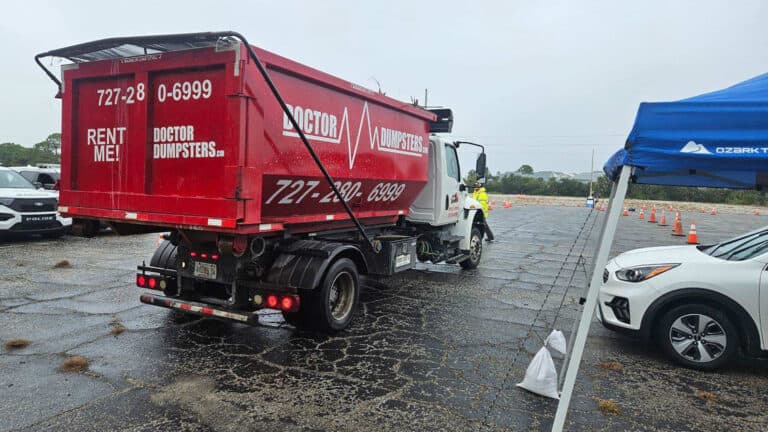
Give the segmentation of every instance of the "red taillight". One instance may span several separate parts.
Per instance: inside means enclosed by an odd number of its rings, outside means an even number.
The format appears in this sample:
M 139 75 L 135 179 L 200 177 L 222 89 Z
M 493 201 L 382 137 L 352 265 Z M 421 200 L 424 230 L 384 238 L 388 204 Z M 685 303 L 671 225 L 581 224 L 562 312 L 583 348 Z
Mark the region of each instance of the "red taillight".
M 291 296 L 286 296 L 281 299 L 281 307 L 282 309 L 287 311 L 292 309 L 294 305 L 294 300 Z
M 211 259 L 216 260 L 218 260 L 219 256 L 218 254 L 212 254 L 211 257 Z
M 206 259 L 208 258 L 208 254 L 206 253 L 201 253 L 200 256 L 201 258 Z
M 268 295 L 266 299 L 267 306 L 270 308 L 276 308 L 278 305 L 278 297 L 274 295 Z
M 193 252 L 195 251 L 189 253 L 190 257 L 197 257 L 197 252 Z
M 137 279 L 136 282 L 139 287 L 143 287 L 146 286 L 146 279 L 144 275 L 137 275 Z
M 148 285 L 150 289 L 155 289 L 157 285 L 157 281 L 156 278 L 152 277 L 150 277 L 148 281 Z

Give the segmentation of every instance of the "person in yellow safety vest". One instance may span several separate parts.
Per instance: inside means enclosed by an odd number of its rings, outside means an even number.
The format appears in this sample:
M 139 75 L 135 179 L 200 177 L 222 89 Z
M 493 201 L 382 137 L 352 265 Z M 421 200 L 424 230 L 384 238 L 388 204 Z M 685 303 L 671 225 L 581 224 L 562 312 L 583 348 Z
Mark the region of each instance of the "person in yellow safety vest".
M 487 223 L 489 203 L 489 199 L 486 190 L 482 184 L 476 182 L 473 192 L 473 199 L 477 200 L 481 205 L 486 222 L 484 223 L 485 227 L 484 228 L 486 239 L 489 242 L 494 240 L 494 236 L 488 224 Z
M 485 188 L 481 184 L 477 183 L 473 192 L 473 198 L 479 202 L 483 210 L 485 218 L 489 217 L 488 216 L 488 209 L 489 201 L 487 193 Z

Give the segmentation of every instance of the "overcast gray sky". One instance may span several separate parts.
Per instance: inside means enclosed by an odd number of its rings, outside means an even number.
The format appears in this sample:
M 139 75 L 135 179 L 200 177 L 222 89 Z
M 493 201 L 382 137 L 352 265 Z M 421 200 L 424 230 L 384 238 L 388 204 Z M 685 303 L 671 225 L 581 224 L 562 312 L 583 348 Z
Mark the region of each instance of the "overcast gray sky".
M 4 2 L 0 26 L 3 66 L 0 71 L 0 142 L 12 141 L 29 146 L 60 128 L 60 103 L 53 98 L 54 86 L 33 62 L 34 54 L 61 46 L 112 36 L 218 30 L 239 30 L 254 44 L 367 87 L 375 88 L 374 76 L 388 95 L 407 101 L 412 96 L 423 99 L 424 88 L 429 88 L 429 103 L 453 107 L 455 114 L 454 137 L 486 143 L 492 171 L 513 171 L 526 162 L 538 170 L 589 171 L 591 149 L 596 147 L 596 166 L 623 144 L 640 101 L 674 100 L 720 88 L 768 71 L 768 2 L 759 0 L 721 1 L 579 1 L 573 0 L 509 1 L 294 1 L 250 2 L 146 1 L 114 2 L 100 1 Z

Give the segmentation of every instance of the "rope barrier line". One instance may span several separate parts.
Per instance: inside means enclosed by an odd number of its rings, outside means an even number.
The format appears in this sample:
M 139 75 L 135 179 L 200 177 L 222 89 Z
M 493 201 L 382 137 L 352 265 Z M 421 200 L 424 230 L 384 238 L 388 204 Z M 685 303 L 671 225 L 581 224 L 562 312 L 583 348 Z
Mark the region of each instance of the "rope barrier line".
M 528 328 L 526 334 L 521 340 L 520 344 L 508 366 L 499 390 L 487 410 L 483 418 L 482 422 L 485 427 L 489 427 L 488 419 L 496 406 L 498 399 L 498 394 L 504 391 L 508 382 L 521 351 L 525 350 L 525 343 L 533 334 L 540 338 L 535 332 L 534 327 L 540 316 L 560 278 L 577 244 L 582 238 L 585 228 L 589 223 L 590 219 L 595 212 L 595 208 L 591 208 L 572 243 L 566 256 L 545 296 L 541 306 L 537 311 L 535 316 Z M 577 270 L 592 231 L 598 218 L 594 217 L 593 221 L 584 240 L 584 244 L 579 255 L 579 259 L 573 269 L 570 280 L 573 281 L 573 276 Z M 561 300 L 555 319 L 558 317 L 564 303 L 564 299 L 567 295 L 571 282 L 566 289 Z

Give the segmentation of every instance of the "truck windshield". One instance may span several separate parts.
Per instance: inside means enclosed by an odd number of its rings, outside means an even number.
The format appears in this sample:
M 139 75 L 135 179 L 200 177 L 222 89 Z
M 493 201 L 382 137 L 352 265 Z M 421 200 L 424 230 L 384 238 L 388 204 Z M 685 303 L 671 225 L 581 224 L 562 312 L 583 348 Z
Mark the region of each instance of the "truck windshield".
M 768 251 L 768 229 L 764 228 L 759 230 L 751 232 L 745 235 L 713 245 L 704 247 L 699 250 L 716 258 L 734 261 L 740 261 L 752 258 Z
M 0 188 L 21 189 L 35 189 L 35 186 L 19 174 L 14 171 L 8 170 L 0 170 Z

